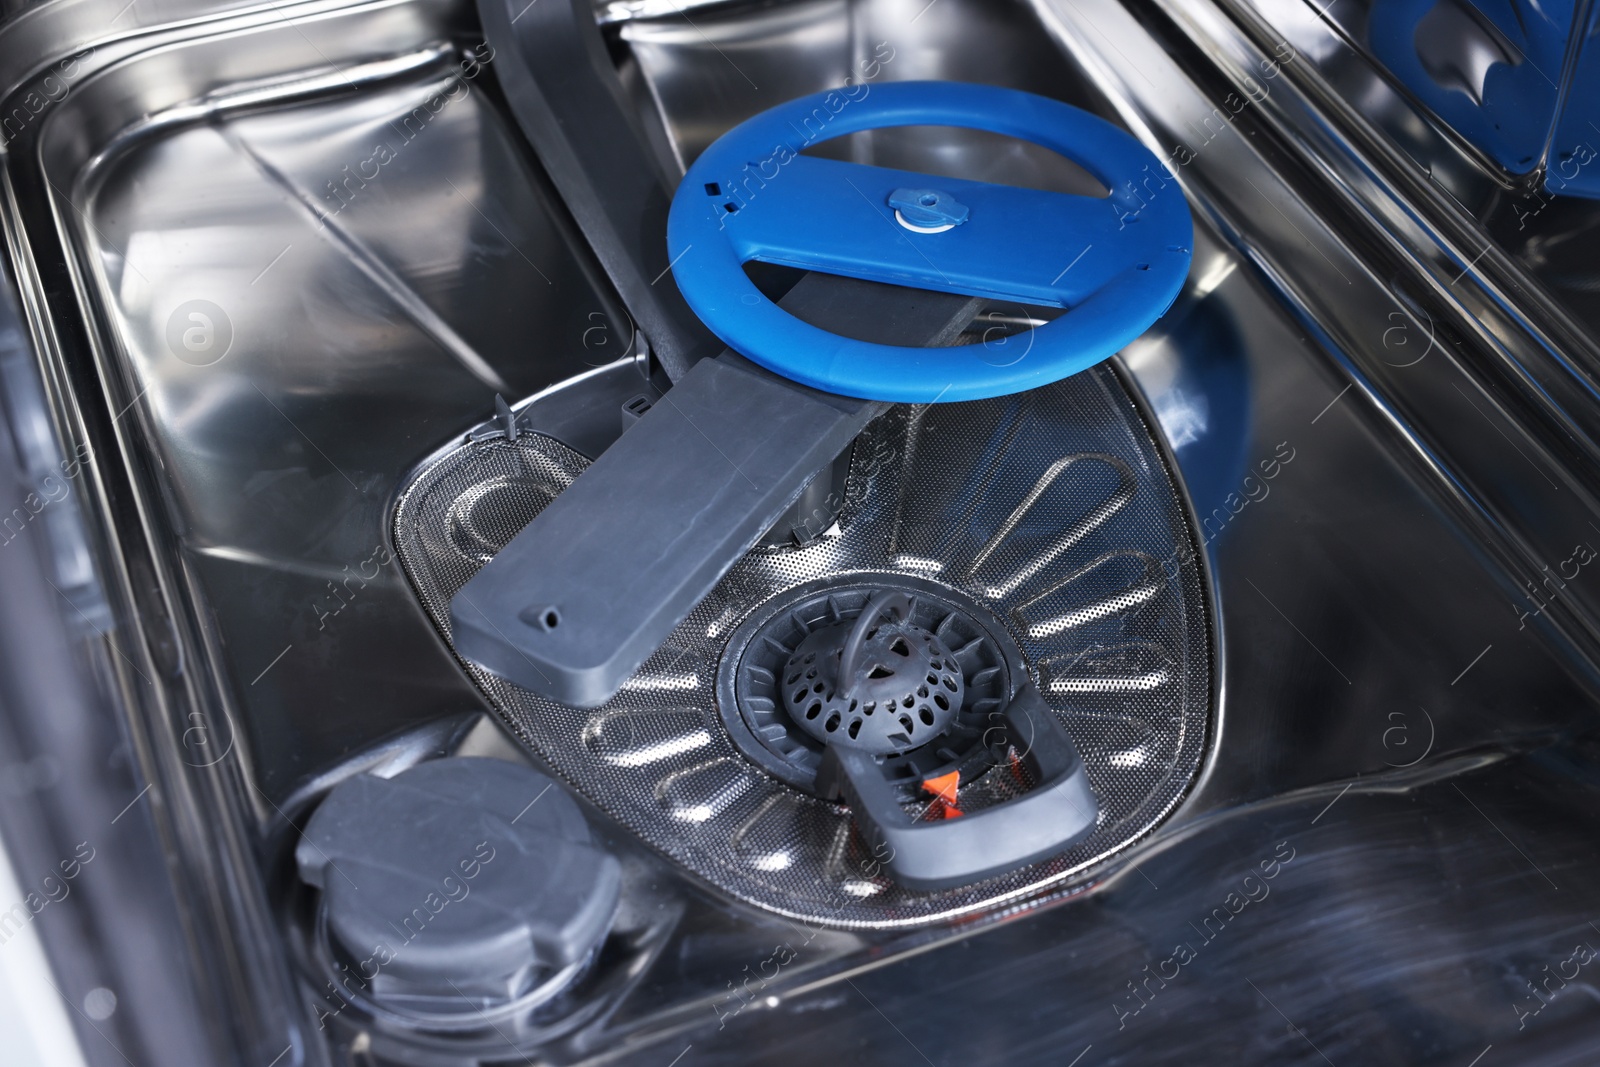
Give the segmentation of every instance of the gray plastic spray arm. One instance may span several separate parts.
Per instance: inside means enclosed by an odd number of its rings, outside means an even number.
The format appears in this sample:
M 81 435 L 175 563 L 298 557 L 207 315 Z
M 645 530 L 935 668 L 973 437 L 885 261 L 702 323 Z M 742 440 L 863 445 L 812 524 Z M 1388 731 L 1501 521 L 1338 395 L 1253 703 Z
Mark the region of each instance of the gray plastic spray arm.
M 598 706 L 610 698 L 798 496 L 812 477 L 839 456 L 884 405 L 825 393 L 798 385 L 728 353 L 699 362 L 455 595 L 450 606 L 453 640 L 461 656 L 526 689 L 578 708 Z M 786 310 L 816 325 L 873 341 L 923 347 L 949 344 L 971 320 L 979 305 L 972 299 L 811 273 L 780 302 Z

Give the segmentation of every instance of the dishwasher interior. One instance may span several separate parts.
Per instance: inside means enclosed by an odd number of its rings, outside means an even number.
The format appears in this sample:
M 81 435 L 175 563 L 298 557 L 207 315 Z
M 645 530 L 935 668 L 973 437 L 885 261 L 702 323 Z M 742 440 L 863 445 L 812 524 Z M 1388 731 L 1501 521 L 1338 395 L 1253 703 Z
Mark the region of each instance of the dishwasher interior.
M 1596 550 L 1590 286 L 1581 248 L 1592 200 L 1548 185 L 1565 157 L 1552 118 L 1537 161 L 1494 155 L 1399 79 L 1376 15 L 1285 0 L 539 2 L 592 19 L 650 174 L 667 191 L 719 136 L 768 108 L 808 93 L 938 79 L 1019 89 L 1070 104 L 1126 130 L 1163 163 L 1144 196 L 1184 196 L 1195 223 L 1188 278 L 1166 314 L 1108 363 L 1012 397 L 890 406 L 832 466 L 819 522 L 782 527 L 744 554 L 614 695 L 593 709 L 564 705 L 478 667 L 453 643 L 451 597 L 672 391 L 670 355 L 638 324 L 561 181 L 518 129 L 502 39 L 454 0 L 208 5 L 37 4 L 1 23 L 7 269 L 18 295 L 0 364 L 17 463 L 18 534 L 38 561 L 13 587 L 31 614 L 6 703 L 33 704 L 0 737 L 16 768 L 48 756 L 88 799 L 27 790 L 3 825 L 24 883 L 71 838 L 93 840 L 108 859 L 84 866 L 81 925 L 42 915 L 45 944 L 65 954 L 93 928 L 101 955 L 57 974 L 66 999 L 109 987 L 118 1009 L 82 1031 L 87 1060 L 302 1064 L 1176 1062 L 1390 1062 L 1579 1063 L 1593 1043 L 1595 928 L 1579 895 L 1599 869 L 1592 725 L 1600 593 L 1585 591 Z M 908 764 L 899 807 L 924 824 L 957 802 L 917 783 L 959 767 L 965 820 L 1029 793 L 1024 744 L 995 759 L 961 715 L 1031 684 L 1076 748 L 1099 807 L 1091 829 L 1047 859 L 950 886 L 905 885 L 818 778 L 821 745 L 782 679 L 817 632 L 847 629 L 892 591 L 958 707 Z M 1075 196 L 1118 196 L 1081 167 L 1024 140 L 944 125 L 821 138 L 815 156 Z M 999 368 L 1024 360 L 1049 311 L 990 300 L 960 333 Z M 456 818 L 547 847 L 567 863 L 429 837 Z M 494 898 L 498 925 L 453 926 L 508 868 L 529 894 Z M 755 266 L 750 280 L 773 300 L 804 285 L 793 270 Z M 410 944 L 430 921 L 459 939 L 432 956 Z M 1571 49 L 1570 108 L 1582 110 L 1582 48 Z M 1548 201 L 1528 237 L 1516 206 Z M 641 237 L 669 269 L 664 233 Z

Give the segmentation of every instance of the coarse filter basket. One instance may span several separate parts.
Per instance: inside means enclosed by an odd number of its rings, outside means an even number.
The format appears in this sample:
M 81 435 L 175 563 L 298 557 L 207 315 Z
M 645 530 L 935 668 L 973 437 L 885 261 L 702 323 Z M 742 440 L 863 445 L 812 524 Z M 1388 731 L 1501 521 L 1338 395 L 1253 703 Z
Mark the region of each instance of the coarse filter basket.
M 868 427 L 856 443 L 838 531 L 805 547 L 748 552 L 609 703 L 588 711 L 555 704 L 464 662 L 463 666 L 510 727 L 573 787 L 660 852 L 731 896 L 806 922 L 856 928 L 913 925 L 984 909 L 1071 882 L 1154 827 L 1179 802 L 1205 757 L 1212 696 L 1209 604 L 1189 520 L 1150 429 L 1113 369 L 1103 365 L 1030 393 L 973 402 L 895 407 Z M 1055 858 L 981 882 L 933 893 L 896 886 L 855 831 L 847 808 L 809 795 L 745 758 L 718 703 L 737 689 L 725 683 L 743 651 L 729 638 L 801 586 L 855 588 L 897 576 L 983 610 L 986 626 L 1002 626 L 1082 754 L 1101 812 L 1092 835 Z M 398 556 L 422 603 L 448 642 L 450 598 L 586 466 L 585 458 L 551 438 L 526 431 L 514 439 L 470 440 L 420 471 L 400 498 L 394 523 Z M 986 778 L 1009 773 L 1002 765 L 972 784 L 975 793 L 1011 793 Z

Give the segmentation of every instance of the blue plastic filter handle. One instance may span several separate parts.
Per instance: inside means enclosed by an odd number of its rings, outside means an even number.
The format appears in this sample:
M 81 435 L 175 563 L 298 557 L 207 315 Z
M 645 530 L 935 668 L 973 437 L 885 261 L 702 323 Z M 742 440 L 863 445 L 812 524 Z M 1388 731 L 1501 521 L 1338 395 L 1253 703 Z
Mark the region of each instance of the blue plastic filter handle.
M 775 372 L 812 387 L 853 397 L 896 402 L 960 401 L 1011 394 L 1062 379 L 1108 358 L 1147 329 L 1177 298 L 1192 257 L 1192 221 L 1182 189 L 1160 161 L 1126 132 L 1078 108 L 1022 91 L 950 82 L 902 82 L 829 91 L 791 101 L 747 120 L 718 139 L 693 163 L 675 195 L 669 216 L 668 249 L 675 280 L 692 309 L 731 349 Z M 942 348 L 906 348 L 847 339 L 797 320 L 759 292 L 742 267 L 751 260 L 912 287 L 1067 309 L 1062 316 L 1002 346 L 982 343 Z M 1008 135 L 1051 149 L 1082 167 L 1110 191 L 1107 197 L 1078 196 L 941 177 L 802 155 L 804 148 L 847 133 L 917 125 L 956 126 Z

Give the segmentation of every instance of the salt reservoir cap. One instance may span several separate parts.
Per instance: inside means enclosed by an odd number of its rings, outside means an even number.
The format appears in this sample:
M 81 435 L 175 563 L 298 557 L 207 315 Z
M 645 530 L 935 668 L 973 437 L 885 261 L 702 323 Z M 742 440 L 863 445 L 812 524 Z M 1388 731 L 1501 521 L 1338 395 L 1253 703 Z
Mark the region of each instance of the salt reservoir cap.
M 510 1001 L 563 969 L 582 962 L 606 935 L 618 903 L 620 865 L 594 843 L 581 810 L 561 786 L 531 768 L 495 759 L 456 757 L 423 762 L 388 779 L 363 774 L 337 785 L 313 815 L 295 852 L 301 879 L 322 890 L 327 927 L 334 946 L 380 1001 L 388 996 L 418 1002 L 435 997 L 445 1003 Z

